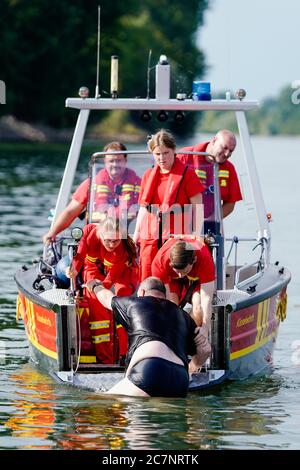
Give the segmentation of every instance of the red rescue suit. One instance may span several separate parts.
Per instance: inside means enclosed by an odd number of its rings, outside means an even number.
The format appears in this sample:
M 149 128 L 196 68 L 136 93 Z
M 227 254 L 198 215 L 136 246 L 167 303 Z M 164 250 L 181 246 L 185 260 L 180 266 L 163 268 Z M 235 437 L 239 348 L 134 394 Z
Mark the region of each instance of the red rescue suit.
M 169 238 L 170 234 L 174 234 L 191 233 L 191 215 L 190 198 L 202 192 L 204 188 L 192 169 L 184 165 L 176 157 L 174 163 L 169 173 L 161 173 L 158 165 L 153 168 L 146 171 L 142 179 L 141 188 L 141 192 L 139 202 L 141 206 L 147 208 L 147 214 L 141 225 L 140 238 L 140 278 L 142 280 L 151 275 L 151 263 L 159 248 L 158 244 L 161 235 L 162 242 Z M 160 222 L 162 226 L 161 234 L 159 234 L 159 226 Z M 161 212 L 162 222 L 158 217 Z
M 94 224 L 90 224 L 84 227 L 84 233 L 79 245 L 77 253 L 73 263 L 75 271 L 79 272 L 83 266 L 83 279 L 85 283 L 93 279 L 98 279 L 102 281 L 104 286 L 109 289 L 114 286 L 115 294 L 119 296 L 127 296 L 133 294 L 136 289 L 138 281 L 138 268 L 135 260 L 130 262 L 124 239 L 113 252 L 107 251 L 97 233 L 98 226 Z M 89 304 L 90 325 L 92 340 L 95 346 L 96 354 L 98 362 L 110 364 L 114 363 L 119 357 L 125 355 L 127 351 L 127 335 L 123 327 L 120 324 L 115 327 L 112 312 L 102 306 L 95 295 L 86 290 L 85 295 Z M 116 341 L 116 333 L 117 335 L 119 341 Z
M 138 210 L 138 200 L 141 180 L 133 170 L 126 168 L 124 175 L 118 184 L 114 183 L 105 168 L 98 172 L 91 186 L 91 193 L 90 195 L 91 205 L 88 209 L 92 211 L 91 220 L 96 222 L 100 220 L 103 213 L 108 212 L 109 207 L 113 209 L 118 218 L 120 215 L 120 210 L 125 211 L 129 220 L 135 217 Z M 71 198 L 86 206 L 88 202 L 88 195 L 90 182 L 89 178 L 82 182 Z M 109 214 L 110 216 L 114 216 L 114 214 Z
M 169 285 L 170 292 L 178 294 L 179 300 L 182 300 L 192 281 L 196 281 L 193 292 L 200 290 L 201 285 L 215 280 L 215 269 L 213 259 L 209 249 L 205 243 L 199 238 L 191 236 L 185 236 L 178 239 L 171 238 L 159 250 L 152 263 L 152 275 L 161 279 L 165 284 Z M 195 253 L 196 259 L 190 272 L 183 277 L 180 277 L 173 269 L 170 264 L 170 253 L 171 249 L 177 242 L 182 240 L 191 244 L 193 247 Z
M 184 164 L 186 164 L 194 168 L 196 174 L 205 188 L 205 191 L 203 197 L 205 213 L 204 212 L 205 218 L 209 217 L 212 213 L 214 204 L 213 199 L 213 194 L 210 190 L 210 186 L 214 185 L 213 176 L 213 164 L 206 161 L 205 155 L 194 155 L 184 154 L 185 151 L 200 152 L 206 152 L 209 142 L 203 142 L 194 146 L 181 148 L 177 157 Z M 234 203 L 242 200 L 242 196 L 236 171 L 234 165 L 229 161 L 227 160 L 223 163 L 219 164 L 219 174 L 220 194 L 222 202 L 227 202 Z

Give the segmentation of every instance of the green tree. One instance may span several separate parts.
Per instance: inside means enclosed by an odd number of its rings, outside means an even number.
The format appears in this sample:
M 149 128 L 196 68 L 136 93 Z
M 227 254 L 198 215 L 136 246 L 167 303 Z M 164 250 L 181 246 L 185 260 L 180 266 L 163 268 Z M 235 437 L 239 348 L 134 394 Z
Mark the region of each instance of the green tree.
M 90 89 L 90 95 L 94 95 L 96 68 L 97 30 L 97 8 L 99 0 L 2 0 L 0 13 L 1 25 L 0 37 L 1 77 L 7 84 L 7 105 L 1 109 L 2 113 L 11 113 L 21 119 L 49 124 L 53 126 L 67 126 L 74 122 L 74 112 L 63 109 L 66 96 L 76 96 L 80 85 L 87 85 Z M 180 0 L 115 0 L 101 0 L 101 32 L 100 85 L 104 97 L 109 90 L 110 56 L 116 53 L 119 57 L 120 96 L 146 96 L 146 78 L 149 48 L 153 50 L 153 64 L 157 61 L 161 53 L 167 54 L 174 66 L 172 87 L 175 92 L 178 87 L 190 90 L 193 78 L 202 74 L 204 70 L 204 55 L 196 48 L 195 33 L 203 21 L 203 13 L 208 4 L 208 0 L 189 0 L 188 7 Z
M 247 114 L 247 118 L 249 126 L 250 132 L 255 134 L 272 135 L 282 134 L 293 135 L 300 135 L 300 104 L 292 103 L 292 93 L 295 91 L 289 86 L 285 86 L 279 93 L 278 97 L 269 97 L 263 100 L 259 109 L 251 111 Z M 227 128 L 236 133 L 237 127 L 234 112 L 228 112 L 212 111 L 205 114 L 202 121 L 198 123 L 198 130 L 205 132 L 215 132 L 222 128 Z M 220 97 L 224 97 L 225 93 L 219 93 Z M 296 92 L 298 99 L 300 94 Z

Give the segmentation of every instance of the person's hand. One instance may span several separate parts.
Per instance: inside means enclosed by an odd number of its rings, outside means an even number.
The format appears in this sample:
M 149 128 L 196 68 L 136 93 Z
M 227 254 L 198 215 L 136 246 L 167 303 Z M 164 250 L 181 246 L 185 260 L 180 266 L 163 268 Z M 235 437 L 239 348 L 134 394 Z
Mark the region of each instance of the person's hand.
M 85 282 L 85 286 L 90 293 L 94 293 L 93 288 L 94 290 L 94 287 L 98 285 L 102 285 L 102 282 L 100 280 L 96 279 L 93 279 L 91 280 L 86 283 Z
M 211 353 L 211 346 L 208 341 L 207 332 L 206 328 L 201 327 L 197 327 L 195 330 L 196 336 L 195 334 L 194 341 L 197 348 L 197 362 L 201 364 L 200 365 L 204 364 L 206 360 L 207 360 Z
M 65 274 L 67 278 L 75 279 L 76 275 L 77 277 L 77 272 L 75 270 L 73 266 L 67 266 L 65 270 Z
M 56 237 L 49 232 L 47 232 L 42 238 L 44 245 L 47 245 L 50 244 L 53 240 L 54 242 Z

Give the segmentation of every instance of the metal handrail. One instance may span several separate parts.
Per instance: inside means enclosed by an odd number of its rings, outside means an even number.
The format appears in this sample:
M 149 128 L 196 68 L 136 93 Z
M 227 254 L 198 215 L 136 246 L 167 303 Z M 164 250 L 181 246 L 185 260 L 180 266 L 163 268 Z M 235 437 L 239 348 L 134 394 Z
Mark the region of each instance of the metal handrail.
M 234 287 L 238 289 L 240 289 L 251 282 L 252 282 L 260 278 L 263 274 L 263 270 L 261 267 L 261 261 L 259 260 L 250 264 L 247 264 L 237 269 L 237 270 L 235 274 L 235 282 Z M 257 265 L 260 269 L 257 273 L 252 276 L 251 276 L 243 281 L 239 282 L 240 274 L 247 269 L 252 266 L 256 266 Z
M 109 155 L 138 155 L 142 154 L 151 155 L 153 153 L 148 150 L 120 150 L 116 151 L 104 151 L 96 152 L 91 156 L 94 157 L 99 157 Z M 183 155 L 201 155 L 213 157 L 214 156 L 206 152 L 188 151 L 186 151 L 180 152 L 180 150 L 175 153 L 179 155 L 185 154 Z
M 234 237 L 228 238 L 226 236 L 225 241 L 231 241 L 235 240 L 236 237 L 239 243 L 240 240 L 241 241 L 256 241 L 256 242 L 258 241 L 257 238 L 252 238 L 238 237 L 232 236 Z

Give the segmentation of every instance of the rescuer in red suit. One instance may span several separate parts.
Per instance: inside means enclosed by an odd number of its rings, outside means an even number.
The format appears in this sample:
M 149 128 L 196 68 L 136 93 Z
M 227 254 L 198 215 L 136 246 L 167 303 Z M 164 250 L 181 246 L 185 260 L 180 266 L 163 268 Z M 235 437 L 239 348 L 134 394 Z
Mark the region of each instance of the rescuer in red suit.
M 152 153 L 156 164 L 153 168 L 147 170 L 143 176 L 139 201 L 140 207 L 133 241 L 140 245 L 140 279 L 143 280 L 151 275 L 151 263 L 162 243 L 169 238 L 170 234 L 200 233 L 197 225 L 203 224 L 202 192 L 204 188 L 192 169 L 180 162 L 175 156 L 176 144 L 173 135 L 163 129 L 153 135 L 148 142 L 148 147 Z
M 96 221 L 100 220 L 101 216 L 101 205 L 106 204 L 115 207 L 126 205 L 129 219 L 136 217 L 138 199 L 140 190 L 140 184 L 141 180 L 132 169 L 127 168 L 127 158 L 125 145 L 120 142 L 111 142 L 106 145 L 103 150 L 108 152 L 119 151 L 124 151 L 124 154 L 104 155 L 104 168 L 99 171 L 95 178 L 95 209 L 95 214 L 91 214 L 91 220 Z M 69 227 L 76 218 L 86 209 L 89 195 L 90 178 L 86 178 L 79 186 L 73 195 L 71 201 L 58 217 L 53 226 L 43 237 L 43 242 L 46 243 L 50 240 L 54 240 L 57 234 Z M 116 209 L 115 213 L 118 216 Z
M 196 146 L 185 147 L 179 150 L 177 157 L 181 162 L 194 168 L 196 174 L 206 190 L 213 183 L 212 172 L 209 166 L 215 162 L 219 164 L 219 175 L 220 193 L 222 204 L 222 214 L 223 219 L 233 212 L 236 202 L 242 200 L 242 196 L 236 171 L 234 165 L 228 161 L 236 146 L 236 139 L 233 133 L 229 130 L 223 129 L 218 132 L 211 140 L 194 145 Z M 199 152 L 205 152 L 210 155 L 193 155 L 185 154 L 184 151 Z M 204 207 L 209 202 L 204 194 Z M 207 207 L 205 217 L 209 216 L 209 207 Z
M 73 261 L 72 276 L 76 275 L 83 268 L 82 274 L 84 283 L 95 280 L 108 289 L 114 288 L 115 294 L 119 296 L 128 296 L 135 292 L 138 281 L 138 267 L 136 261 L 136 255 L 134 243 L 127 235 L 127 230 L 123 239 L 118 220 L 109 217 L 98 224 L 90 224 L 85 226 L 83 236 L 80 242 L 77 253 Z M 122 325 L 115 325 L 111 311 L 101 306 L 94 294 L 86 290 L 85 294 L 87 298 L 89 307 L 90 325 L 92 340 L 95 346 L 97 361 L 103 363 L 114 363 L 127 352 L 127 335 Z M 116 339 L 116 331 L 119 341 L 119 348 Z

